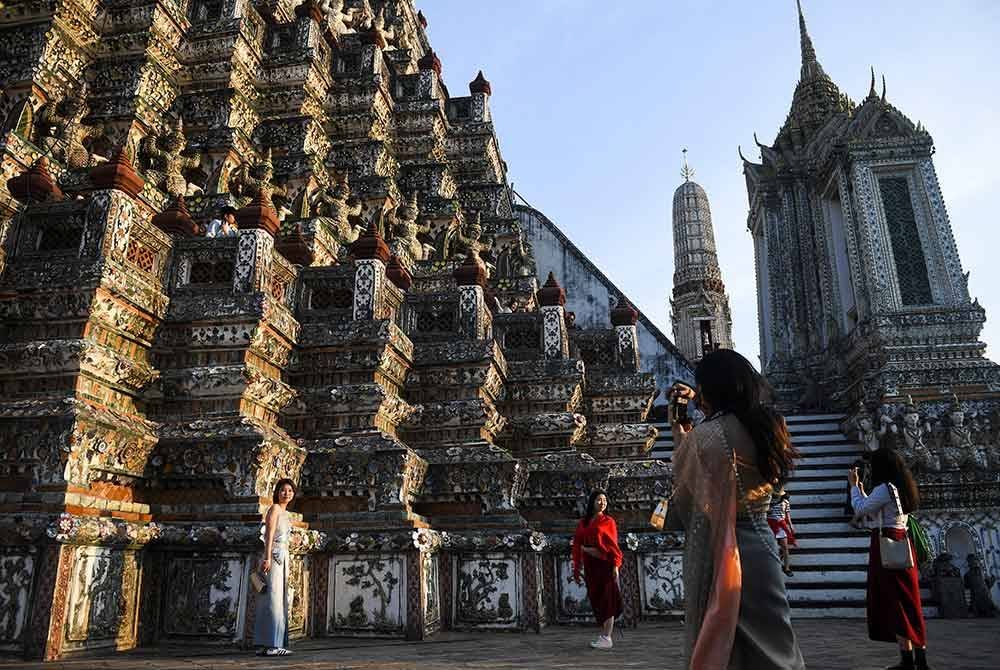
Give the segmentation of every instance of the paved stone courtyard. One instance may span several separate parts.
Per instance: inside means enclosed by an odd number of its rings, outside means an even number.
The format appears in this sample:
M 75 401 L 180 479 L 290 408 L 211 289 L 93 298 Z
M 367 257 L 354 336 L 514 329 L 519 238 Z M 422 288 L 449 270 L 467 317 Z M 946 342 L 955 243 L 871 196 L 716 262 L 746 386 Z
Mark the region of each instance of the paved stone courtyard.
M 612 652 L 597 652 L 586 646 L 594 631 L 582 628 L 549 628 L 542 634 L 475 634 L 445 633 L 423 643 L 377 640 L 362 641 L 339 638 L 304 642 L 295 646 L 295 655 L 283 659 L 258 658 L 249 653 L 209 649 L 173 648 L 145 649 L 112 657 L 96 657 L 49 664 L 0 661 L 0 668 L 88 670 L 202 670 L 287 667 L 332 670 L 437 670 L 471 668 L 486 670 L 580 670 L 618 668 L 681 670 L 678 651 L 682 636 L 682 625 L 677 622 L 628 630 Z M 803 620 L 796 624 L 808 668 L 828 670 L 874 670 L 894 663 L 897 657 L 893 646 L 867 641 L 863 620 Z M 968 621 L 929 621 L 932 668 L 936 670 L 997 670 L 1000 653 L 1000 619 Z

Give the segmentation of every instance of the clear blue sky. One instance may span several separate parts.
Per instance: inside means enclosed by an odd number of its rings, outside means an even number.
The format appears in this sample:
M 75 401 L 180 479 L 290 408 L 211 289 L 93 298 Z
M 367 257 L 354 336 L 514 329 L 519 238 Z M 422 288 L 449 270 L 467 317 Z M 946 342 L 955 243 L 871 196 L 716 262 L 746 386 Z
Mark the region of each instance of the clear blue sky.
M 752 246 L 746 228 L 747 200 L 737 146 L 756 159 L 753 132 L 770 144 L 786 117 L 800 68 L 798 29 L 794 0 L 654 0 L 623 2 L 588 0 L 416 0 L 428 19 L 430 40 L 443 63 L 443 75 L 454 95 L 463 95 L 480 67 L 492 83 L 494 120 L 515 189 L 556 223 L 666 333 L 671 334 L 666 301 L 672 284 L 671 198 L 680 181 L 681 148 L 687 147 L 696 179 L 709 194 L 723 275 L 731 300 L 736 348 L 756 362 L 759 350 Z M 983 338 L 989 345 L 1000 340 L 1000 228 L 997 224 L 1000 187 L 1000 0 L 803 0 L 804 11 L 820 63 L 842 90 L 858 103 L 868 92 L 871 65 L 888 80 L 888 101 L 928 129 L 936 143 L 935 162 L 965 271 L 971 271 L 970 290 L 988 310 Z

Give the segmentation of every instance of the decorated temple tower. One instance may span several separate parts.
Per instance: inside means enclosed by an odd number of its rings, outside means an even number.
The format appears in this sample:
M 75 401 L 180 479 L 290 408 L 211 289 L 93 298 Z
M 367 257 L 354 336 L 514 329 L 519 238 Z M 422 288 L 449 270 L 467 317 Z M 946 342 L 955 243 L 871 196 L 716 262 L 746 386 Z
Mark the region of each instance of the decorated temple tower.
M 559 272 L 540 277 L 532 246 L 516 215 L 490 107 L 493 88 L 482 72 L 468 84 L 468 94 L 450 93 L 426 31 L 427 19 L 410 0 L 53 1 L 0 4 L 0 501 L 0 588 L 4 610 L 0 650 L 49 659 L 160 642 L 247 645 L 252 637 L 255 594 L 247 581 L 261 554 L 260 521 L 278 477 L 296 481 L 290 568 L 290 636 L 370 635 L 423 638 L 442 628 L 529 630 L 587 618 L 583 591 L 569 579 L 569 537 L 589 489 L 606 489 L 629 541 L 622 577 L 630 620 L 677 613 L 678 540 L 645 532 L 650 509 L 671 489 L 669 467 L 649 457 L 658 429 L 647 421 L 661 378 L 684 373 L 688 363 L 662 342 L 662 369 L 646 372 L 641 358 L 651 330 L 623 294 L 604 304 L 602 319 L 575 324 Z M 639 582 L 646 565 L 667 566 Z
M 720 348 L 733 348 L 730 309 L 717 257 L 714 232 L 708 198 L 704 189 L 691 179 L 695 172 L 687 165 L 686 150 L 682 175 L 685 181 L 676 190 L 673 197 L 674 270 L 674 283 L 670 309 L 675 343 L 690 361 L 700 360 L 705 354 Z
M 993 393 L 1000 383 L 1000 368 L 984 357 L 985 346 L 978 338 L 986 313 L 970 295 L 933 163 L 934 144 L 929 132 L 889 102 L 884 79 L 879 93 L 873 69 L 870 90 L 859 105 L 846 96 L 821 66 L 799 5 L 801 67 L 789 114 L 772 145 L 759 144 L 760 162 L 743 160 L 750 207 L 748 226 L 755 247 L 761 356 L 765 373 L 786 405 L 845 408 L 860 400 L 871 402 L 911 395 L 946 399 L 951 392 L 961 395 Z

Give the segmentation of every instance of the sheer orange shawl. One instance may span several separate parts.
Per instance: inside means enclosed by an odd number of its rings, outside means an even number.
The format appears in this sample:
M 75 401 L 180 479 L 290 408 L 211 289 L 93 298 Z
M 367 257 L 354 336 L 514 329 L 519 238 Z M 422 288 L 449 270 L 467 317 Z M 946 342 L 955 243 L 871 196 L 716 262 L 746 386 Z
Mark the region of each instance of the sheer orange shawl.
M 684 578 L 685 596 L 685 657 L 691 670 L 725 670 L 729 665 L 739 614 L 742 583 L 741 565 L 735 530 L 738 500 L 732 450 L 727 441 L 724 422 L 737 419 L 726 416 L 700 424 L 682 438 L 673 458 L 675 492 L 672 501 L 672 515 L 679 519 L 685 530 Z

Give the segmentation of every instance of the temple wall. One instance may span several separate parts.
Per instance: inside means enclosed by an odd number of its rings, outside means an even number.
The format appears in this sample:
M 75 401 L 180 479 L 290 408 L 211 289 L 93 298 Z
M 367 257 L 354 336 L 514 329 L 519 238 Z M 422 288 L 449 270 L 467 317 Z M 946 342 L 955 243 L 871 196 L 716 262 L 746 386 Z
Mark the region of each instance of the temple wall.
M 553 272 L 567 292 L 566 310 L 576 314 L 575 325 L 580 328 L 606 328 L 610 326 L 610 310 L 621 291 L 610 279 L 543 214 L 530 207 L 516 206 L 514 212 L 532 246 L 538 276 L 542 282 L 549 272 Z M 641 311 L 637 325 L 642 371 L 655 374 L 657 388 L 664 389 L 677 379 L 693 380 L 693 370 L 688 362 L 669 338 L 651 322 Z M 660 396 L 656 402 L 664 402 Z

